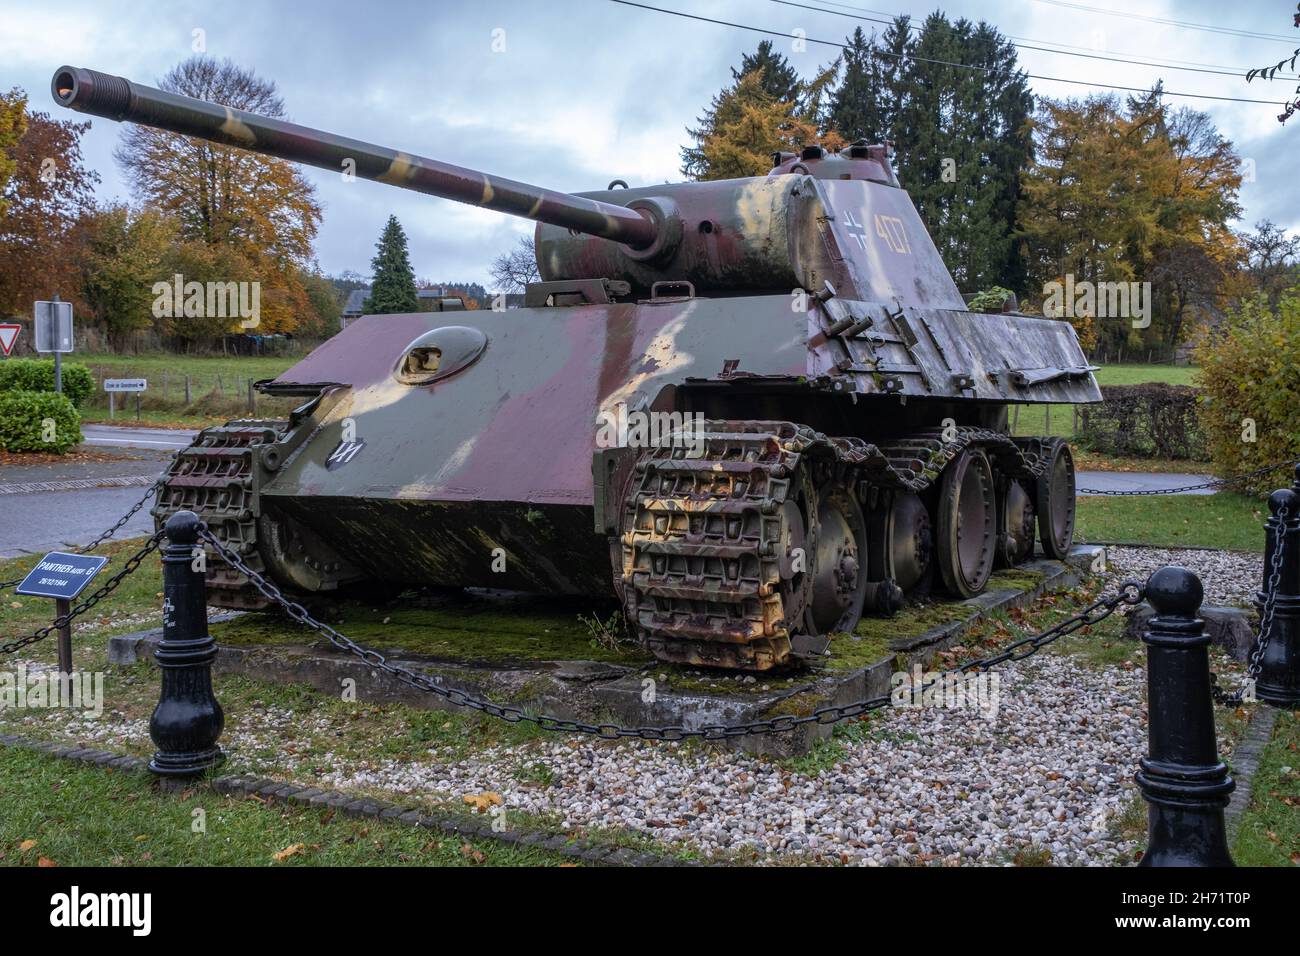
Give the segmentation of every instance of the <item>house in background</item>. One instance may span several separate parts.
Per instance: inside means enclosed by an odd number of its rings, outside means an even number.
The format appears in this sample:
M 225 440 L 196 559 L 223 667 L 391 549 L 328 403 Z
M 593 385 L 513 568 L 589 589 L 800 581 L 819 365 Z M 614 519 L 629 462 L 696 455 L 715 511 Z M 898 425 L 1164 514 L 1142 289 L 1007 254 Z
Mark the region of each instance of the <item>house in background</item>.
M 466 305 L 462 295 L 449 293 L 446 287 L 417 289 L 418 311 L 427 312 L 456 311 L 465 309 Z M 350 291 L 343 307 L 340 319 L 340 329 L 344 329 L 354 320 L 364 314 L 363 305 L 370 293 L 370 286 Z

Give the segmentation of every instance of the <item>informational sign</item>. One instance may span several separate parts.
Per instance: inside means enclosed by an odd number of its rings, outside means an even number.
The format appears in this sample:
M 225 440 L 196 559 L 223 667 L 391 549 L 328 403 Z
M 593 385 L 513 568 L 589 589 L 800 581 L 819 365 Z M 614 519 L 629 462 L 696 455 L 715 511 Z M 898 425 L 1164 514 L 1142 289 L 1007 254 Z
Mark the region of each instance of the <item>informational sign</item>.
M 109 559 L 105 557 L 57 552 L 49 552 L 27 576 L 15 590 L 15 594 L 70 600 L 78 596 Z
M 10 355 L 18 336 L 21 330 L 21 326 L 17 324 L 6 323 L 0 325 L 0 350 L 6 356 Z
M 35 301 L 34 306 L 34 326 L 35 348 L 38 353 L 73 353 L 73 316 L 71 302 Z
M 147 387 L 147 379 L 105 379 L 103 384 L 105 392 L 115 392 L 138 393 L 146 391 Z

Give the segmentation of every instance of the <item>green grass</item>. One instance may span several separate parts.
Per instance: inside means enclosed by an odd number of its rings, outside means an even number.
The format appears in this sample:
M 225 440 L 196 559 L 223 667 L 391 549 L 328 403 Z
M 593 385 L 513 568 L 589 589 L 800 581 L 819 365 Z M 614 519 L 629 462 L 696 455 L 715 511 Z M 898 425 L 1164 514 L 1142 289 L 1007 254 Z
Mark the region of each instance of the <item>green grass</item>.
M 300 354 L 277 356 L 201 356 L 158 353 L 123 355 L 85 353 L 74 356 L 76 361 L 87 366 L 97 378 L 147 378 L 149 388 L 142 398 L 141 423 L 146 425 L 203 426 L 247 415 L 248 382 L 276 377 L 300 359 Z M 82 410 L 83 422 L 109 422 L 107 394 L 98 386 L 87 407 Z M 293 400 L 272 400 L 258 395 L 256 413 L 259 417 L 283 415 L 294 405 Z M 134 395 L 118 396 L 118 408 L 113 421 L 126 424 L 136 421 Z M 190 378 L 190 404 L 185 403 L 185 376 Z
M 1120 497 L 1079 497 L 1076 542 L 1142 543 L 1153 546 L 1175 546 L 1252 551 L 1262 551 L 1264 543 L 1263 523 L 1267 515 L 1265 504 L 1259 500 L 1229 492 L 1221 491 L 1212 495 L 1187 495 Z
M 407 595 L 393 603 L 376 607 L 352 601 L 329 606 L 328 621 L 357 642 L 436 658 L 491 662 L 583 659 L 637 665 L 649 662 L 650 657 L 628 642 L 613 648 L 597 642 L 579 616 L 592 608 L 567 600 L 525 599 L 509 602 L 456 594 L 424 603 L 418 596 Z M 309 643 L 317 639 L 316 633 L 276 613 L 255 613 L 211 625 L 211 635 L 222 644 L 251 645 Z
M 270 356 L 202 356 L 162 353 L 131 355 L 118 355 L 99 353 L 81 353 L 73 356 L 73 361 L 116 378 L 146 377 L 151 391 L 161 391 L 163 375 L 166 371 L 170 392 L 183 390 L 184 376 L 191 376 L 193 389 L 197 390 L 202 382 L 205 391 L 213 386 L 219 374 L 227 386 L 252 378 L 256 380 L 275 377 L 300 359 L 302 355 Z
M 1233 852 L 1235 862 L 1240 866 L 1300 866 L 1300 713 L 1279 711 L 1271 740 L 1264 750 L 1252 784 L 1252 799 L 1240 821 Z
M 265 804 L 246 797 L 223 797 L 200 787 L 177 794 L 161 793 L 147 774 L 112 771 L 11 748 L 0 748 L 0 864 L 37 866 L 43 859 L 60 866 L 167 866 L 190 865 L 253 866 L 401 866 L 544 866 L 571 862 L 557 854 L 483 840 L 468 840 L 392 822 L 353 818 L 279 802 Z M 275 856 L 293 847 L 299 849 L 277 861 Z M 200 819 L 206 832 L 193 832 Z
M 1108 364 L 1100 368 L 1096 375 L 1098 381 L 1102 386 L 1117 385 L 1128 385 L 1158 382 L 1179 385 L 1194 385 L 1198 369 L 1193 366 L 1177 366 L 1165 364 Z

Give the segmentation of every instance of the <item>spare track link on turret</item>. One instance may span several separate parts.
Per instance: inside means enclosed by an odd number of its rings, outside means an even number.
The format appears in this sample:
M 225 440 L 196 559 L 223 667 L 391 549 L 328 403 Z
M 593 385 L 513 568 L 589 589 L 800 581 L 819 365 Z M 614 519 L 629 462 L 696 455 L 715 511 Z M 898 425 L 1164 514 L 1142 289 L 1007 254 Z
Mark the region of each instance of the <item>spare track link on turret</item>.
M 191 446 L 179 452 L 161 482 L 157 503 L 151 512 L 159 529 L 171 514 L 184 510 L 194 511 L 226 546 L 237 552 L 252 568 L 260 572 L 265 570 L 258 548 L 257 522 L 260 515 L 254 469 L 254 448 L 277 440 L 288 427 L 288 421 L 279 419 L 235 420 L 223 425 L 202 430 Z M 267 607 L 270 602 L 242 576 L 209 554 L 206 573 L 209 605 L 255 611 Z
M 782 581 L 780 568 L 789 531 L 783 507 L 792 494 L 801 458 L 819 453 L 836 459 L 840 474 L 848 470 L 855 482 L 920 492 L 934 482 L 944 467 L 966 447 L 978 443 L 1004 475 L 1034 478 L 1043 467 L 1036 439 L 1014 440 L 998 432 L 978 428 L 932 429 L 878 447 L 856 438 L 830 438 L 806 426 L 788 422 L 706 421 L 702 456 L 688 459 L 688 446 L 647 448 L 639 457 L 625 506 L 621 532 L 623 605 L 628 622 L 658 659 L 675 663 L 760 671 L 783 665 L 791 659 L 791 630 L 803 622 L 787 621 L 788 582 Z

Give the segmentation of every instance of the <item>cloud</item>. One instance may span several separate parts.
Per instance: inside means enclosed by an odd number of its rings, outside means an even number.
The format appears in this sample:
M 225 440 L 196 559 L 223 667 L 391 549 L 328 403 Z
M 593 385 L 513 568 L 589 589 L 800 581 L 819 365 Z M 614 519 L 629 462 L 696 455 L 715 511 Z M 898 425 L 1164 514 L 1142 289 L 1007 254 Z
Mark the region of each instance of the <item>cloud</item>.
M 601 188 L 616 177 L 636 185 L 677 180 L 685 133 L 761 35 L 596 0 L 553 0 L 545 4 L 503 0 L 396 0 L 359 4 L 352 0 L 322 0 L 309 6 L 244 0 L 190 0 L 186 3 L 67 0 L 53 13 L 45 0 L 9 0 L 0 37 L 0 86 L 27 88 L 35 108 L 59 113 L 46 92 L 53 69 L 69 61 L 150 84 L 190 53 L 195 29 L 202 29 L 208 52 L 249 67 L 277 82 L 293 121 L 569 192 Z M 323 269 L 368 271 L 375 241 L 389 213 L 397 213 L 410 237 L 413 265 L 422 277 L 487 282 L 488 263 L 532 227 L 516 219 L 370 183 L 342 183 L 337 174 L 311 169 L 326 211 L 316 247 Z M 950 15 L 989 20 L 1007 34 L 1119 55 L 1250 66 L 1288 53 L 1286 42 L 1233 37 L 1091 13 L 1035 0 L 954 0 L 943 5 Z M 1300 199 L 1286 172 L 1300 126 L 1279 127 L 1275 107 L 1188 101 L 1202 109 L 1257 162 L 1259 182 L 1243 190 L 1245 222 L 1266 218 L 1300 227 Z M 1144 87 L 1163 75 L 1168 89 L 1280 99 L 1288 87 L 1245 84 L 1244 79 L 1117 64 L 1025 50 L 1021 61 L 1031 73 Z M 858 24 L 869 32 L 879 24 L 752 0 L 649 0 L 657 5 L 819 39 L 841 40 Z M 126 189 L 111 155 L 120 127 L 96 119 L 83 143 L 84 159 L 102 174 L 101 199 L 124 198 Z M 1286 8 L 1263 4 L 1234 8 L 1232 27 L 1285 35 L 1291 32 Z M 1219 0 L 1144 3 L 1143 13 L 1210 24 L 1223 21 Z M 800 54 L 777 42 L 806 77 L 839 52 L 813 43 Z M 856 5 L 911 11 L 919 22 L 935 7 L 933 0 Z M 1035 92 L 1052 96 L 1083 95 L 1087 88 L 1034 80 Z

